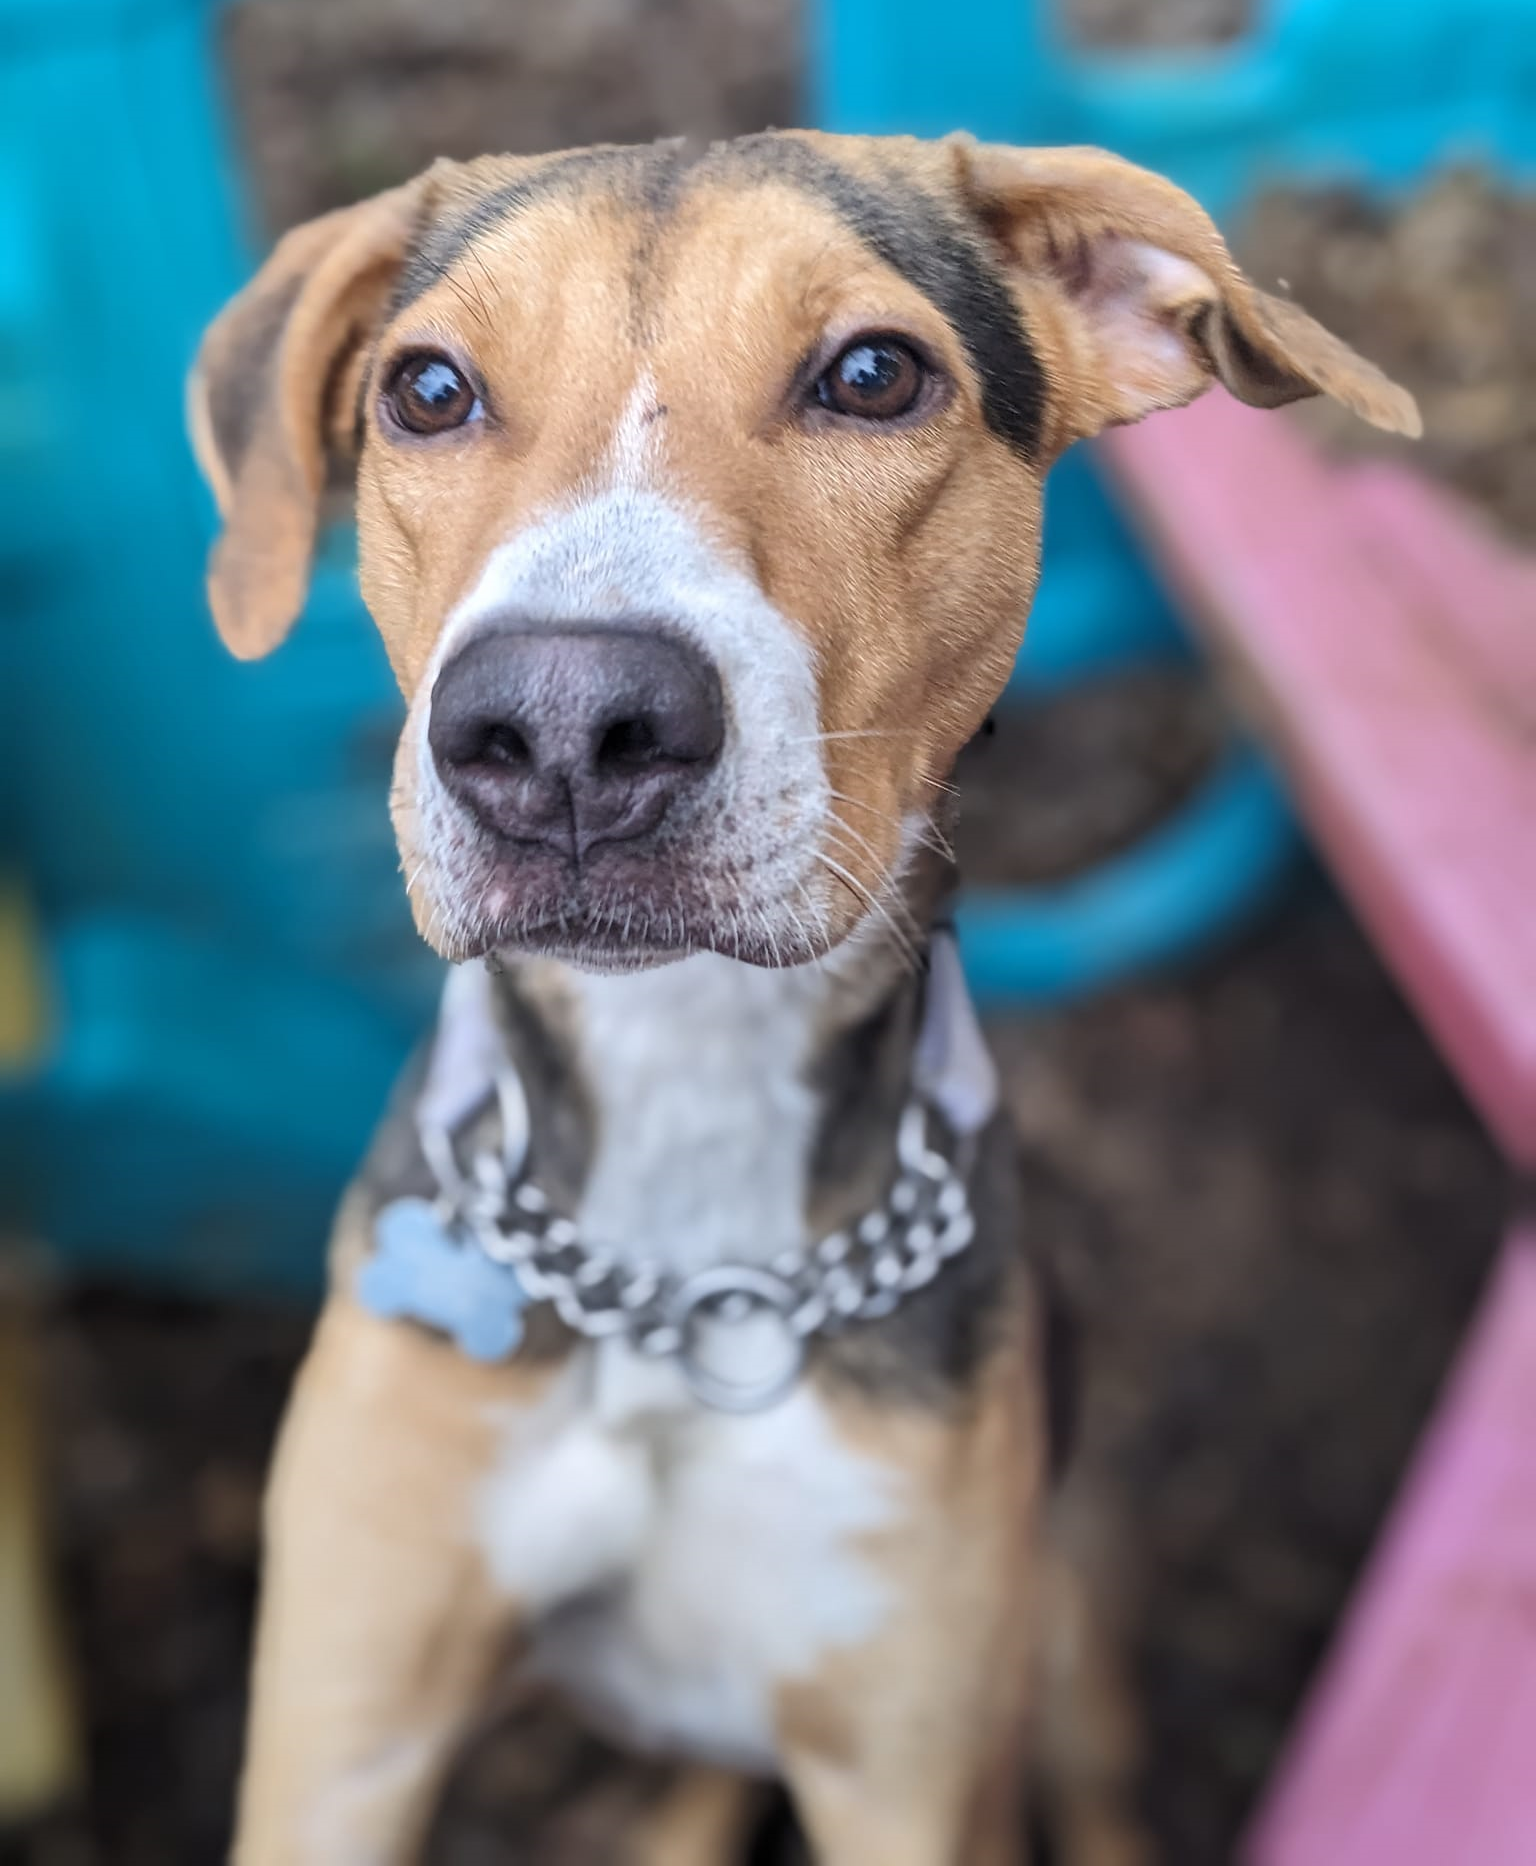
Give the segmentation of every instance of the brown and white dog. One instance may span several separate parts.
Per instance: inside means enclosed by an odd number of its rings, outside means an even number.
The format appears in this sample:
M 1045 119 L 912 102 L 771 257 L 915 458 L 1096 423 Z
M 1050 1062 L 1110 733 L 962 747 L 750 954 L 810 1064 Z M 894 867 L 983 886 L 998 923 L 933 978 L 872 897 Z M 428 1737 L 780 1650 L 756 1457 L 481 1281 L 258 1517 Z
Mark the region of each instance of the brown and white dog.
M 691 149 L 672 144 L 454 164 L 292 232 L 208 333 L 193 386 L 193 427 L 226 525 L 210 571 L 217 626 L 239 657 L 273 650 L 300 611 L 323 495 L 340 470 L 355 477 L 362 587 L 409 705 L 392 802 L 409 894 L 423 936 L 459 967 L 432 1069 L 440 1081 L 506 1060 L 527 1094 L 529 1178 L 578 1235 L 651 1279 L 780 1264 L 879 1204 L 892 1178 L 928 989 L 921 957 L 947 891 L 948 773 L 1010 672 L 1036 580 L 1044 474 L 1071 442 L 1223 385 L 1263 407 L 1327 392 L 1381 427 L 1415 429 L 1412 400 L 1297 309 L 1252 287 L 1201 210 L 1172 184 L 1104 153 L 793 133 Z M 835 1866 L 977 1866 L 1021 1858 L 1019 1791 L 1040 1591 L 1037 1529 L 1048 1460 L 1041 1309 L 1003 1123 L 986 1122 L 967 1173 L 975 1240 L 883 1318 L 811 1335 L 805 1368 L 776 1403 L 742 1414 L 701 1403 L 672 1357 L 582 1335 L 536 1304 L 519 1350 L 488 1364 L 416 1321 L 380 1319 L 356 1298 L 381 1204 L 433 1187 L 405 1104 L 342 1209 L 329 1299 L 288 1416 L 270 1494 L 266 1575 L 236 1853 L 240 1866 L 382 1866 L 415 1856 L 454 1749 L 509 1666 L 556 1679 L 603 1724 L 699 1763 L 694 1785 L 633 1836 L 629 1858 L 696 1866 L 737 1856 L 750 1778 L 783 1777 L 818 1858 Z

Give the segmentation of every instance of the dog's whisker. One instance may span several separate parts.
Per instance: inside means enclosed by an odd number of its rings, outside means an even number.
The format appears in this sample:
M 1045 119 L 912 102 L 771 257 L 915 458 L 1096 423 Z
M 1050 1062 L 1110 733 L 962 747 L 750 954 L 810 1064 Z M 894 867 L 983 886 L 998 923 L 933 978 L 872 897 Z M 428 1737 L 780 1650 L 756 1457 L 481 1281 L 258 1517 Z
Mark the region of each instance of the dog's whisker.
M 925 814 L 921 817 L 918 839 L 921 844 L 929 848 L 952 864 L 957 863 L 958 858 L 953 844 L 933 820 L 931 816 Z
M 852 852 L 861 852 L 869 858 L 881 875 L 880 892 L 892 896 L 900 905 L 902 913 L 908 911 L 901 900 L 897 875 L 888 867 L 886 859 L 863 834 L 834 812 L 828 816 L 824 825 L 825 832 L 839 841 Z
M 850 891 L 868 911 L 874 913 L 885 923 L 909 969 L 916 970 L 920 967 L 921 957 L 905 930 L 901 928 L 885 903 L 845 867 L 823 851 L 817 851 L 816 860 Z
M 829 817 L 826 827 L 828 833 L 841 839 L 866 855 L 878 870 L 885 871 L 886 860 L 867 838 L 835 813 Z
M 902 892 L 898 873 L 893 870 L 884 870 L 879 884 L 873 891 L 883 906 L 888 920 L 905 930 L 913 953 L 919 952 L 923 939 L 923 929 Z M 879 859 L 866 841 L 840 819 L 835 819 L 827 826 L 834 845 L 852 856 L 861 844 L 864 852 Z
M 947 780 L 920 773 L 915 773 L 916 780 L 950 797 L 957 798 L 961 795 L 960 787 Z
M 928 813 L 924 812 L 919 815 L 920 828 L 919 841 L 952 862 L 956 860 L 954 849 Z M 833 788 L 826 793 L 832 800 L 861 809 L 901 834 L 903 824 L 890 813 L 867 801 Z
M 824 954 L 818 949 L 821 942 L 817 936 L 818 928 L 807 925 L 803 916 L 794 909 L 790 909 L 796 928 L 811 962 L 819 972 L 826 970 Z M 804 878 L 796 880 L 796 894 L 810 907 L 816 907 Z M 824 938 L 825 922 L 823 914 L 820 918 L 819 931 Z
M 899 828 L 898 820 L 888 812 L 876 805 L 835 788 L 829 788 L 827 794 L 833 801 L 850 805 L 863 810 L 894 828 Z
M 909 738 L 910 734 L 890 729 L 853 729 L 817 733 L 792 737 L 784 741 L 787 745 L 819 744 L 848 741 Z M 917 782 L 948 795 L 956 796 L 960 794 L 958 786 L 948 780 L 931 776 L 917 771 L 914 775 Z

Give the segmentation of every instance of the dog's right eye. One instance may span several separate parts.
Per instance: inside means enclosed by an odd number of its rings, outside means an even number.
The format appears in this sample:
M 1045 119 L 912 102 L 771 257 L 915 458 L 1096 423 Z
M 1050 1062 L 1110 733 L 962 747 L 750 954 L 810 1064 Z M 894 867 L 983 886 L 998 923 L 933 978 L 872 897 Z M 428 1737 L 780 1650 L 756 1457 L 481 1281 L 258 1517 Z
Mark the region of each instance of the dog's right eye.
M 461 369 L 445 355 L 419 352 L 400 363 L 392 374 L 384 398 L 390 414 L 401 427 L 414 434 L 431 435 L 461 427 L 481 413 L 480 399 Z

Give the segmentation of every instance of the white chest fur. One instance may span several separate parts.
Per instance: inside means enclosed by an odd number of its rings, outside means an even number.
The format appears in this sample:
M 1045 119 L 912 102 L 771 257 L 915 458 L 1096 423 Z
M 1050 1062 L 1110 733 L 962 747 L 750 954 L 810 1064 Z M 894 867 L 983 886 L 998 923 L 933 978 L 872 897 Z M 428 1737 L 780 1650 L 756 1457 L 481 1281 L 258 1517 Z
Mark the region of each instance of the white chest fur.
M 588 1241 L 684 1274 L 724 1261 L 763 1263 L 803 1240 L 807 1172 L 818 1116 L 815 1095 L 805 1080 L 828 980 L 813 967 L 773 971 L 702 953 L 678 964 L 625 976 L 570 975 L 570 990 L 577 1000 L 583 1070 L 596 1110 L 596 1146 L 576 1222 Z
M 581 1354 L 537 1413 L 506 1422 L 503 1459 L 478 1497 L 478 1533 L 492 1574 L 535 1620 L 535 1669 L 565 1686 L 596 1719 L 630 1742 L 767 1772 L 774 1766 L 774 1693 L 786 1682 L 813 1676 L 824 1657 L 874 1635 L 888 1612 L 887 1589 L 869 1554 L 867 1538 L 900 1523 L 901 1475 L 841 1442 L 818 1397 L 804 1386 L 770 1411 L 742 1418 L 708 1413 L 686 1398 L 671 1369 L 649 1367 L 635 1378 L 629 1349 L 610 1344 Z

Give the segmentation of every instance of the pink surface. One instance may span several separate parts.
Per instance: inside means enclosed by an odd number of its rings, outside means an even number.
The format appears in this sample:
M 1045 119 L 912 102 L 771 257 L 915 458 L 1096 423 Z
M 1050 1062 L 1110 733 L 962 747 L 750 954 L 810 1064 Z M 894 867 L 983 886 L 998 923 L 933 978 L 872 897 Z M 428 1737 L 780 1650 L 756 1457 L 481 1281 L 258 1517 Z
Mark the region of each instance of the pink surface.
M 1325 1669 L 1294 1747 L 1241 1854 L 1246 1866 L 1531 1866 L 1536 1860 L 1536 1225 L 1512 1236 L 1482 1313 L 1387 1530 L 1344 1634 Z
M 1518 1163 L 1536 1163 L 1536 563 L 1496 543 L 1454 502 L 1401 471 L 1379 466 L 1344 470 L 1325 464 L 1287 422 L 1213 395 L 1190 409 L 1111 436 L 1104 447 L 1164 566 L 1286 771 L 1304 814 L 1383 952 L 1503 1145 Z M 1288 1757 L 1243 1853 L 1246 1866 L 1536 1866 L 1536 1224 L 1510 1238 L 1497 1278 Z
M 1394 467 L 1340 468 L 1322 461 L 1287 418 L 1244 408 L 1218 390 L 1194 406 L 1109 435 L 1103 448 L 1170 579 L 1285 769 L 1301 808 L 1340 881 L 1484 1116 L 1514 1160 L 1536 1164 L 1536 563 L 1494 542 L 1456 502 Z

